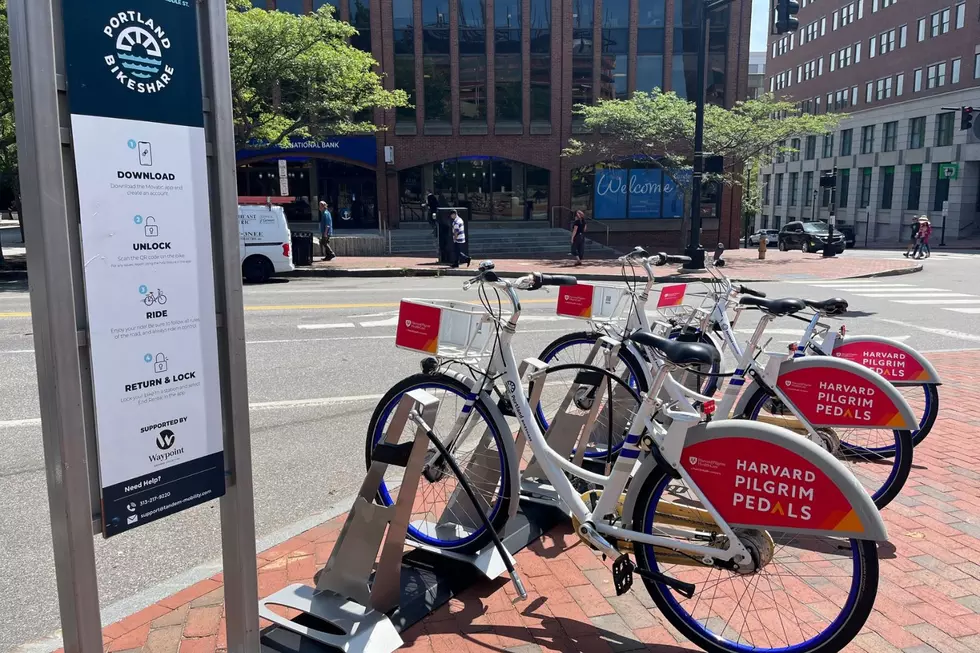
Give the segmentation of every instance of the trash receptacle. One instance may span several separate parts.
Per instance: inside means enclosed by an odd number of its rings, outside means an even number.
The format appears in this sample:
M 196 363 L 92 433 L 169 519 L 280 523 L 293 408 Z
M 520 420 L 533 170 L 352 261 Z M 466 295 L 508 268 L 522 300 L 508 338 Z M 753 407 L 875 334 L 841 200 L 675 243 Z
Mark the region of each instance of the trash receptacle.
M 309 232 L 293 232 L 291 236 L 292 259 L 295 266 L 311 266 L 313 263 L 313 234 Z

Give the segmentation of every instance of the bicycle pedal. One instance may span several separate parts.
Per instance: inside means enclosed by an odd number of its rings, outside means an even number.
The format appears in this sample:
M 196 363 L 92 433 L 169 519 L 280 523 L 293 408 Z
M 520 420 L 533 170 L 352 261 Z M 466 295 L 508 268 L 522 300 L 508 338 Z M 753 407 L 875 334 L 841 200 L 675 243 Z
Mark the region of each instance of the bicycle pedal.
M 629 554 L 623 554 L 613 562 L 612 570 L 614 585 L 617 596 L 621 596 L 631 589 L 633 582 L 633 574 L 634 566 L 629 557 Z

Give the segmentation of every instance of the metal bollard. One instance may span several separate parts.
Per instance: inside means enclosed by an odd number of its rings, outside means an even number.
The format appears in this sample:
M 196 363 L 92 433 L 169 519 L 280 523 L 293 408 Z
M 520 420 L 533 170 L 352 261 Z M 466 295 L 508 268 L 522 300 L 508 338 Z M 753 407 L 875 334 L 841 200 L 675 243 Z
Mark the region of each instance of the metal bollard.
M 758 260 L 765 260 L 766 256 L 767 246 L 767 236 L 761 236 L 759 241 L 758 252 Z

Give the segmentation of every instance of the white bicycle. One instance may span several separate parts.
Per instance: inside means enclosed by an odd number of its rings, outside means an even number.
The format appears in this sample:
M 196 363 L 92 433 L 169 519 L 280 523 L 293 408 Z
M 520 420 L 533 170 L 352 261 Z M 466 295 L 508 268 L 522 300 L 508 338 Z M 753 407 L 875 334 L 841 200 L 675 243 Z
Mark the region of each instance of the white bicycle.
M 672 378 L 671 371 L 688 364 L 709 365 L 717 361 L 717 350 L 699 343 L 677 342 L 642 331 L 630 336 L 662 359 L 650 389 L 629 426 L 622 450 L 608 476 L 589 472 L 554 452 L 535 420 L 511 345 L 522 310 L 516 291 L 575 284 L 573 277 L 532 274 L 512 282 L 499 278 L 487 262 L 463 288 L 476 285 L 489 318 L 491 360 L 481 381 L 443 370 L 438 341 L 425 371 L 398 384 L 382 399 L 372 420 L 367 454 L 383 436 L 393 407 L 405 392 L 417 388 L 440 392 L 448 421 L 425 425 L 445 444 L 478 489 L 476 495 L 499 531 L 520 478 L 512 453 L 514 437 L 491 395 L 496 380 L 501 381 L 519 426 L 544 473 L 571 514 L 578 536 L 588 545 L 614 559 L 613 576 L 618 593 L 630 590 L 634 570 L 667 620 L 694 643 L 711 652 L 838 652 L 857 635 L 873 607 L 878 581 L 877 542 L 887 540 L 885 527 L 872 500 L 845 467 L 823 449 L 783 428 L 747 421 L 710 421 L 693 404 L 690 391 Z M 433 474 L 431 466 L 417 495 L 410 535 L 438 539 L 445 548 L 486 546 L 490 534 L 482 523 L 454 512 L 460 489 L 450 474 Z M 435 312 L 424 318 L 405 320 L 407 328 L 427 336 L 428 317 L 440 324 L 437 341 L 448 323 Z M 671 424 L 666 429 L 653 419 L 661 389 L 672 399 L 659 409 Z M 568 476 L 581 478 L 598 487 L 580 496 Z M 380 500 L 389 502 L 398 489 L 385 486 Z M 430 352 L 431 339 L 418 344 Z M 511 311 L 504 315 L 502 294 Z M 437 453 L 428 462 L 439 466 Z M 487 290 L 497 292 L 496 305 Z

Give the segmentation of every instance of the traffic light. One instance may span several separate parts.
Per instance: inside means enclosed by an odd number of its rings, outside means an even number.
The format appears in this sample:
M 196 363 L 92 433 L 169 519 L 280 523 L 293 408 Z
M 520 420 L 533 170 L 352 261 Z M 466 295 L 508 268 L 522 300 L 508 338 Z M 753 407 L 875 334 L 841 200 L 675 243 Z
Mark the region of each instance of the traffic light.
M 961 110 L 961 119 L 960 130 L 968 130 L 972 127 L 974 119 L 974 109 L 971 107 L 963 107 Z
M 796 0 L 775 0 L 774 22 L 772 26 L 772 34 L 784 34 L 790 32 L 795 32 L 799 27 L 799 21 L 794 17 L 800 11 L 800 3 Z

